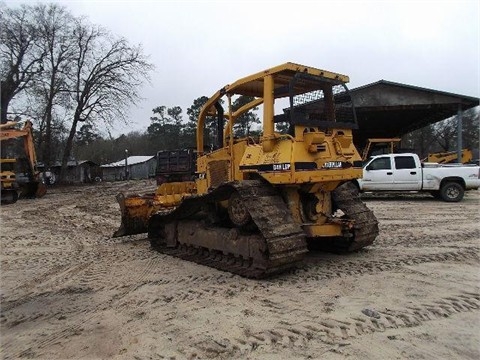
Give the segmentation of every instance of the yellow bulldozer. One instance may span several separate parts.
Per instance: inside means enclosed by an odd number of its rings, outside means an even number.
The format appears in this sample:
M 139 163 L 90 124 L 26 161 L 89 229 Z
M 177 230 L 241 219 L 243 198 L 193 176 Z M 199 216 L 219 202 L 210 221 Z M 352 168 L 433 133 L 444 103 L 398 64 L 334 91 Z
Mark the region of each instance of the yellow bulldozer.
M 362 159 L 364 162 L 368 160 L 371 155 L 373 151 L 380 149 L 384 152 L 390 153 L 394 153 L 396 148 L 397 148 L 401 141 L 401 138 L 369 138 L 367 144 L 363 150 L 362 155 Z
M 1 203 L 3 205 L 15 203 L 19 197 L 29 198 L 38 197 L 43 197 L 46 193 L 46 187 L 40 179 L 40 173 L 37 169 L 36 164 L 37 160 L 33 137 L 33 130 L 31 121 L 27 120 L 21 128 L 18 122 L 12 121 L 0 125 L 0 141 L 2 144 L 2 150 L 7 148 L 14 139 L 21 139 L 23 143 L 22 148 L 23 153 L 21 157 L 23 166 L 19 166 L 19 161 L 15 158 L 3 158 L 4 154 L 2 152 L 2 159 L 0 159 Z M 22 179 L 17 178 L 17 174 L 23 174 Z
M 352 141 L 352 129 L 357 128 L 355 110 L 346 85 L 348 76 L 293 63 L 286 63 L 243 78 L 222 88 L 209 98 L 199 114 L 196 138 L 197 146 L 196 179 L 192 181 L 162 183 L 154 193 L 142 195 L 117 195 L 122 215 L 122 222 L 114 237 L 143 233 L 147 233 L 153 248 L 164 253 L 248 277 L 259 278 L 290 269 L 301 262 L 310 245 L 322 247 L 338 252 L 354 251 L 372 244 L 378 233 L 378 223 L 372 211 L 359 199 L 357 189 L 350 181 L 362 176 L 362 160 Z M 263 123 L 262 134 L 258 139 L 251 137 L 235 138 L 233 129 L 237 119 L 246 112 L 259 106 L 263 106 Z M 215 117 L 217 124 L 217 139 L 216 150 L 204 151 L 204 126 L 209 116 Z M 231 105 L 235 98 L 242 95 L 252 97 L 251 102 L 234 111 Z M 288 130 L 283 133 L 275 131 L 276 122 L 288 123 Z M 275 104 L 285 104 L 277 116 Z
M 456 163 L 458 162 L 458 153 L 455 151 L 448 151 L 450 152 L 445 152 L 429 153 L 427 157 L 422 160 L 424 162 L 432 162 L 441 164 Z M 462 149 L 461 154 L 461 159 L 460 163 L 465 164 L 472 162 L 473 158 L 473 152 L 469 149 Z

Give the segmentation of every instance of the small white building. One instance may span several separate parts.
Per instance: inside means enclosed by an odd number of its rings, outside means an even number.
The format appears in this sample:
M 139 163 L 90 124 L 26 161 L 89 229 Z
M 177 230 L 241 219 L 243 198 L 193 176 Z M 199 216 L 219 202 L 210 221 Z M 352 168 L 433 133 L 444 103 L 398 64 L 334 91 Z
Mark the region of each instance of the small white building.
M 128 179 L 138 180 L 139 179 L 147 179 L 155 176 L 156 164 L 156 160 L 155 156 L 129 156 L 125 161 L 125 159 L 112 163 L 101 166 L 102 172 L 102 177 L 103 181 L 110 181 L 123 180 L 127 179 L 127 173 L 128 175 Z

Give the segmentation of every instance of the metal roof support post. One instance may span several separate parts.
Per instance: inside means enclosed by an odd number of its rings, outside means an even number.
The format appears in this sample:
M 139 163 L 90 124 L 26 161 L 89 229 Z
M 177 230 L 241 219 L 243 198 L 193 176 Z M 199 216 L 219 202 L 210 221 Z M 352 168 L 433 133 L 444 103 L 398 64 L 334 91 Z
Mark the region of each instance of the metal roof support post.
M 125 149 L 125 180 L 129 180 L 128 162 L 128 149 Z
M 461 103 L 458 104 L 457 117 L 457 161 L 458 163 L 462 163 L 462 151 L 463 145 L 462 141 L 463 125 L 463 116 L 462 107 Z

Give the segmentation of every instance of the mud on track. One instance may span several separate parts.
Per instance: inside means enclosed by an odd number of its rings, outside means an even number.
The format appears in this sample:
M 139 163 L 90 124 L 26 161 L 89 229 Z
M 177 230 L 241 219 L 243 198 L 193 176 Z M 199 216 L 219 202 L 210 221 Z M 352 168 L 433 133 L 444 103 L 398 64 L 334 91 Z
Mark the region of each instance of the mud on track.
M 111 239 L 111 235 L 120 224 L 119 210 L 114 198 L 118 191 L 141 192 L 155 189 L 152 182 L 132 181 L 77 187 L 54 188 L 42 199 L 20 201 L 1 208 L 1 309 L 0 322 L 2 358 L 87 359 L 232 359 L 306 359 L 310 358 L 343 359 L 427 358 L 480 359 L 480 235 L 480 192 L 469 192 L 461 203 L 451 204 L 437 201 L 427 196 L 364 196 L 365 202 L 375 213 L 380 223 L 380 236 L 375 244 L 355 254 L 341 255 L 310 253 L 299 268 L 269 280 L 251 280 L 153 252 L 144 236 Z

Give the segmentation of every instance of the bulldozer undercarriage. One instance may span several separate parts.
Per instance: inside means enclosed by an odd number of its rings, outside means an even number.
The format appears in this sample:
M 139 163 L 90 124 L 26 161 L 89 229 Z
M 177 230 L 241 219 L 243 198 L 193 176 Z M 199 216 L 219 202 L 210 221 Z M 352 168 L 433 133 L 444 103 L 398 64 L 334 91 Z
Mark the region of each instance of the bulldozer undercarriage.
M 294 221 L 288 208 L 281 195 L 271 186 L 259 180 L 228 183 L 203 196 L 196 196 L 186 199 L 174 211 L 160 212 L 152 216 L 149 221 L 148 234 L 152 247 L 163 253 L 247 277 L 260 278 L 268 276 L 296 267 L 302 260 L 307 250 L 307 240 L 301 226 Z M 373 214 L 359 199 L 353 184 L 346 184 L 334 191 L 334 200 L 338 207 L 355 223 L 352 233 L 345 237 L 327 238 L 312 240 L 323 244 L 330 250 L 338 252 L 354 251 L 372 243 L 378 233 L 378 224 Z M 228 205 L 227 209 L 219 209 L 218 202 L 226 201 Z

